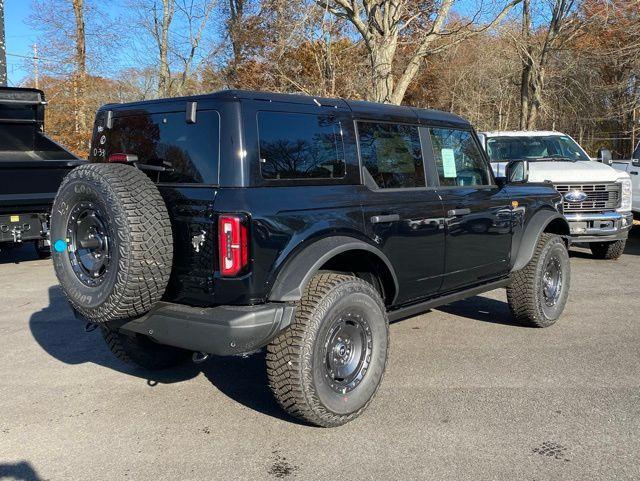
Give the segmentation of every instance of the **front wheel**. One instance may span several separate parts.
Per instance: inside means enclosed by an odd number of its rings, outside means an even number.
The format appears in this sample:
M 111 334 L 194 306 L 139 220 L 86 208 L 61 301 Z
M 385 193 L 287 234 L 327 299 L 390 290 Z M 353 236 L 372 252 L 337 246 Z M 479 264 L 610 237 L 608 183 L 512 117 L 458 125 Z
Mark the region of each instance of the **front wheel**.
M 610 242 L 594 242 L 589 244 L 591 250 L 594 257 L 598 259 L 613 260 L 617 259 L 623 254 L 626 244 L 626 239 Z
M 378 293 L 372 285 L 356 277 L 334 273 L 322 273 L 313 278 L 297 306 L 295 318 L 291 326 L 270 343 L 267 349 L 267 370 L 270 386 L 279 404 L 291 414 L 310 423 L 324 427 L 340 426 L 359 416 L 371 401 L 381 382 L 386 367 L 388 350 L 388 320 L 384 304 Z
M 561 237 L 551 234 L 543 233 L 539 239 L 532 258 L 524 268 L 514 273 L 507 289 L 507 299 L 512 314 L 517 321 L 524 325 L 535 327 L 547 327 L 555 323 L 562 313 L 567 301 L 570 284 L 570 263 L 567 248 Z

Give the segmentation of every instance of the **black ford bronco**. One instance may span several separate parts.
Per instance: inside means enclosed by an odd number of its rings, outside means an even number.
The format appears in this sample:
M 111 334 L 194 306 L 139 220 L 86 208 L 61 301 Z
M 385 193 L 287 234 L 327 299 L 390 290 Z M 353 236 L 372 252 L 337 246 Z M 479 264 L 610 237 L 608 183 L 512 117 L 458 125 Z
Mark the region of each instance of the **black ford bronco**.
M 55 199 L 52 221 L 53 260 L 61 287 L 78 316 L 100 326 L 109 348 L 121 359 L 149 369 L 169 368 L 194 355 L 241 355 L 265 348 L 269 385 L 283 409 L 317 426 L 339 426 L 358 416 L 369 404 L 381 382 L 388 358 L 388 321 L 422 313 L 430 308 L 504 286 L 515 321 L 529 326 L 548 327 L 560 317 L 566 303 L 571 278 L 567 247 L 569 228 L 563 216 L 561 197 L 550 184 L 527 184 L 527 162 L 510 163 L 507 180 L 496 181 L 473 128 L 465 119 L 443 112 L 347 100 L 242 91 L 225 91 L 207 95 L 104 106 L 97 113 L 89 162 L 66 176 Z

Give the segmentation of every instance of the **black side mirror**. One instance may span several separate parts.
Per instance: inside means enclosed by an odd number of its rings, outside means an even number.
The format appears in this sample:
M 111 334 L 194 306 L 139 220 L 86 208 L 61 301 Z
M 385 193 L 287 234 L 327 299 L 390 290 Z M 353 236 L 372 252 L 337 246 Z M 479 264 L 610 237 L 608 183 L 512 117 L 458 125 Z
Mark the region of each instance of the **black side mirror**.
M 611 151 L 605 148 L 601 148 L 598 152 L 598 157 L 600 161 L 601 162 L 607 165 L 611 165 L 612 161 L 612 156 Z
M 525 160 L 513 160 L 508 163 L 505 170 L 505 177 L 506 183 L 526 183 L 529 178 L 529 162 Z

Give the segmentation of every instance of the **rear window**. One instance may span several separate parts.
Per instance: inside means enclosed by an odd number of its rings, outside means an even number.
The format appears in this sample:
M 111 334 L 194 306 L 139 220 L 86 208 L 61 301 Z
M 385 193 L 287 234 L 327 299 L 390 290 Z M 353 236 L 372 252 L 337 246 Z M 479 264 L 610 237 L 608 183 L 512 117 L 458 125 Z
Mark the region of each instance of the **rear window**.
M 261 171 L 263 178 L 271 180 L 302 179 L 336 179 L 345 177 L 343 134 L 340 122 L 332 116 L 309 114 L 270 112 L 258 112 L 258 125 Z
M 120 153 L 136 155 L 138 163 L 152 168 L 144 171 L 159 183 L 191 183 L 218 184 L 218 178 L 220 117 L 217 111 L 211 110 L 202 111 L 198 110 L 195 123 L 186 123 L 185 112 L 132 115 L 114 118 L 112 130 L 104 129 L 105 160 L 112 154 Z M 100 143 L 102 139 L 99 135 L 96 142 Z

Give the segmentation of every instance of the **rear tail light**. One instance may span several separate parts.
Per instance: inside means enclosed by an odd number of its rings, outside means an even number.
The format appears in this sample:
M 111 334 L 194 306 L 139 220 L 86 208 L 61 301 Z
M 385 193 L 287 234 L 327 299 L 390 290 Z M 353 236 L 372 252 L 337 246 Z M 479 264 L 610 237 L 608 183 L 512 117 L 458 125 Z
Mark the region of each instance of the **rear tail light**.
M 119 153 L 115 153 L 108 156 L 108 162 L 113 163 L 129 163 L 138 161 L 137 155 L 133 154 Z
M 234 215 L 221 215 L 219 218 L 218 228 L 219 246 L 219 262 L 220 274 L 224 277 L 230 277 L 235 276 L 242 272 L 248 264 L 248 252 L 247 229 L 244 216 Z

